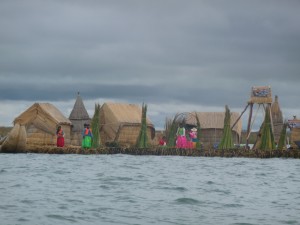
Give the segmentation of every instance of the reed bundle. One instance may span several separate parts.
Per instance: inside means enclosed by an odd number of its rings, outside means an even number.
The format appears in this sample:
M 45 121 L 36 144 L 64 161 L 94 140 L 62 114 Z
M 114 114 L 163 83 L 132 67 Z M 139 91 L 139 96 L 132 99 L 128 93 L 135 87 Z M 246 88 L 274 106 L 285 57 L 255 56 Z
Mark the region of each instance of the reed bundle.
M 200 140 L 201 136 L 201 126 L 197 113 L 195 113 L 197 126 L 197 140 L 198 140 L 196 144 L 196 149 L 200 149 L 201 148 L 201 144 Z
M 140 148 L 146 148 L 148 146 L 147 129 L 147 104 L 144 104 L 143 102 L 142 108 L 141 125 L 141 127 L 139 135 L 137 141 L 136 146 Z
M 275 145 L 274 136 L 273 134 L 271 121 L 270 114 L 270 107 L 268 106 L 267 105 L 266 110 L 265 117 L 262 128 L 261 135 L 261 140 L 260 149 L 263 150 L 270 150 L 275 149 Z
M 231 124 L 231 118 L 230 111 L 227 105 L 225 107 L 225 115 L 224 122 L 223 135 L 220 143 L 218 147 L 220 149 L 230 149 L 234 147 L 232 136 L 231 127 L 230 122 Z
M 284 123 L 284 124 L 281 131 L 278 144 L 278 148 L 276 149 L 283 150 L 285 148 L 286 132 L 287 127 L 287 123 Z
M 100 104 L 95 104 L 95 111 L 91 122 L 91 126 L 93 133 L 92 147 L 95 148 L 97 148 L 101 146 L 100 131 Z

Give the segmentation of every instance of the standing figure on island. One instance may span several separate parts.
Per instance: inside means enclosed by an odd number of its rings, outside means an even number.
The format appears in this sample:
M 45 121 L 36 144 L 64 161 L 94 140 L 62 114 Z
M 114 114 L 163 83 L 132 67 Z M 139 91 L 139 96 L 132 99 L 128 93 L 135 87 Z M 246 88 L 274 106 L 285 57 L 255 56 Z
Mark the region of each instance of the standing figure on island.
M 90 130 L 90 125 L 88 124 L 84 124 L 84 129 L 82 133 L 83 140 L 82 141 L 82 147 L 87 149 L 90 148 L 91 148 L 92 144 L 92 140 L 93 136 L 91 128 Z
M 176 147 L 179 148 L 186 148 L 187 146 L 186 132 L 184 126 L 181 124 L 177 131 L 177 136 Z
M 56 131 L 57 141 L 57 147 L 64 147 L 64 133 L 61 127 L 62 126 L 58 126 Z
M 198 142 L 197 135 L 197 130 L 195 127 L 191 129 L 190 134 L 189 132 L 190 138 L 194 149 L 195 147 L 196 149 L 196 143 Z

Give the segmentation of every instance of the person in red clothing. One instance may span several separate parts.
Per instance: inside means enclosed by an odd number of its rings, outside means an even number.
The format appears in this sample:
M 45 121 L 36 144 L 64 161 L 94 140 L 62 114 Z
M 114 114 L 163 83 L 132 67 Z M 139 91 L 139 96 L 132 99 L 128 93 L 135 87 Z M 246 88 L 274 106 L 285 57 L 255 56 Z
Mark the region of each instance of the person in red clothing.
M 159 145 L 162 146 L 166 146 L 166 138 L 164 135 L 159 141 Z
M 64 147 L 64 133 L 61 127 L 62 126 L 58 126 L 56 133 L 57 139 L 57 147 Z

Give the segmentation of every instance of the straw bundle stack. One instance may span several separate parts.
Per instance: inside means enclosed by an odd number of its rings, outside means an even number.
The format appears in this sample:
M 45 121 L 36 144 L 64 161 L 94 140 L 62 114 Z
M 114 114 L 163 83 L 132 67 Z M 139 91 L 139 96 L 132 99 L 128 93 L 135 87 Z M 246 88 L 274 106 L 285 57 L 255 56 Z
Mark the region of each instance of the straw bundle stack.
M 100 134 L 100 104 L 95 104 L 95 110 L 94 115 L 92 119 L 91 126 L 93 133 L 92 147 L 95 148 L 96 148 L 100 147 L 101 143 Z
M 227 105 L 225 107 L 225 115 L 224 122 L 223 135 L 220 143 L 218 147 L 220 149 L 230 149 L 234 147 L 232 136 L 231 128 L 230 124 L 231 118 L 230 120 L 231 114 L 230 116 L 230 111 Z
M 27 138 L 25 126 L 17 123 L 10 132 L 5 140 L 2 145 L 1 150 L 3 152 L 19 152 L 25 150 L 26 146 L 26 136 Z
M 281 133 L 279 138 L 278 147 L 279 150 L 283 150 L 285 147 L 286 141 L 285 143 L 286 137 L 286 135 L 287 123 L 283 123 L 285 124 L 283 125 Z
M 267 105 L 266 110 L 265 117 L 262 128 L 261 135 L 261 140 L 260 149 L 263 150 L 271 150 L 275 149 L 275 144 L 274 137 L 272 129 L 270 114 L 270 107 L 268 106 Z
M 138 137 L 136 146 L 140 148 L 146 148 L 148 146 L 147 129 L 147 104 L 144 104 L 143 102 L 142 110 L 141 123 L 141 127 L 140 132 Z
M 197 127 L 197 140 L 198 140 L 196 144 L 196 148 L 199 149 L 201 148 L 201 144 L 200 139 L 201 141 L 200 137 L 201 139 L 201 127 L 199 119 L 197 113 L 195 113 L 196 117 Z

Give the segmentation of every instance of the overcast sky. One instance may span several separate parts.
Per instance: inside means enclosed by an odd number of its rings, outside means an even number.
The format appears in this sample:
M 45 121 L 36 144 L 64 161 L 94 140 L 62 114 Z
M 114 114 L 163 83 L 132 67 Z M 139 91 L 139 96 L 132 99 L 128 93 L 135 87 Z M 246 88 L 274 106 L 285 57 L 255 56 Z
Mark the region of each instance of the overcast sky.
M 157 129 L 163 128 L 166 117 L 174 116 L 177 112 L 196 111 L 225 111 L 226 103 L 231 111 L 242 112 L 250 97 L 251 86 L 271 85 L 273 97 L 277 94 L 285 119 L 289 119 L 294 115 L 300 116 L 300 25 L 300 0 L 263 0 L 209 0 L 205 1 L 197 0 L 131 0 L 25 0 L 2 0 L 0 4 L 0 126 L 11 126 L 14 118 L 36 102 L 49 102 L 57 106 L 67 118 L 75 102 L 77 91 L 80 92 L 90 116 L 92 117 L 95 103 L 114 102 L 123 102 L 137 104 L 148 103 L 148 115 Z M 243 117 L 243 127 L 246 127 L 248 112 Z

